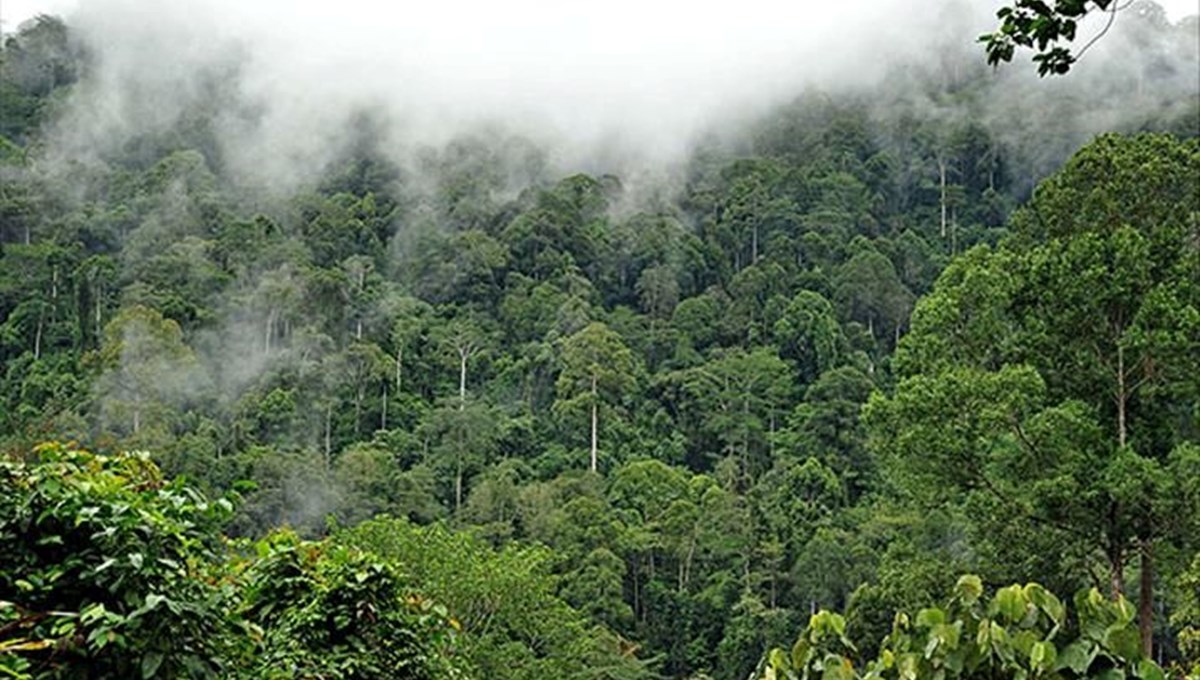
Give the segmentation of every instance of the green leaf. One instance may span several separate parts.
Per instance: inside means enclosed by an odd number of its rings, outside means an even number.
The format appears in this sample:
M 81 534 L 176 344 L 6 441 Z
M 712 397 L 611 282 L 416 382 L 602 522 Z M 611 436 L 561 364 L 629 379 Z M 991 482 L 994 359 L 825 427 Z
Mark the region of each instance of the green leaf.
M 1048 670 L 1053 667 L 1057 656 L 1057 651 L 1055 647 L 1051 642 L 1039 641 L 1032 646 L 1030 654 L 1030 662 L 1032 667 L 1037 670 L 1042 671 Z
M 1074 674 L 1084 675 L 1094 659 L 1098 650 L 1083 640 L 1077 640 L 1063 649 L 1059 655 L 1055 668 L 1057 670 L 1070 669 Z
M 796 669 L 804 669 L 808 662 L 811 652 L 811 645 L 802 635 L 796 642 L 792 649 L 791 655 L 792 659 L 792 667 Z
M 956 584 L 954 591 L 955 595 L 966 604 L 970 605 L 977 601 L 981 597 L 983 590 L 982 582 L 979 576 L 972 574 L 967 574 L 959 578 Z
M 1149 659 L 1144 659 L 1139 661 L 1136 667 L 1137 677 L 1147 680 L 1166 680 L 1166 676 L 1164 672 L 1158 665 Z
M 1115 655 L 1125 660 L 1131 661 L 1140 659 L 1142 655 L 1140 636 L 1138 630 L 1130 626 L 1117 623 L 1111 626 L 1106 631 L 1103 644 L 1106 649 Z
M 1021 586 L 1014 585 L 999 590 L 993 600 L 993 608 L 1011 623 L 1019 622 L 1025 616 L 1026 608 L 1026 599 Z
M 921 627 L 930 628 L 937 625 L 946 623 L 946 612 L 938 608 L 927 608 L 919 611 L 916 620 L 916 624 Z
M 776 648 L 771 650 L 768 656 L 770 667 L 777 670 L 789 670 L 788 660 L 782 650 Z
M 164 660 L 164 654 L 160 651 L 155 650 L 147 652 L 142 658 L 141 663 L 141 671 L 143 680 L 147 680 L 154 677 Z
M 848 659 L 831 654 L 825 657 L 824 664 L 824 670 L 822 674 L 822 680 L 855 680 L 855 674 L 852 665 Z

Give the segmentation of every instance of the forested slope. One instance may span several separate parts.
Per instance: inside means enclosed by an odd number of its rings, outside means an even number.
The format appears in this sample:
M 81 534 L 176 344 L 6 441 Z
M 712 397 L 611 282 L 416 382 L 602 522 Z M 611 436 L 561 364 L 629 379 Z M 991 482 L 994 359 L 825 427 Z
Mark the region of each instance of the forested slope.
M 952 53 L 938 66 L 900 65 L 882 89 L 811 91 L 738 130 L 705 137 L 676 171 L 659 180 L 558 168 L 551 148 L 500 129 L 472 131 L 396 158 L 372 109 L 346 123 L 339 157 L 286 190 L 253 190 L 239 180 L 217 138 L 219 111 L 197 107 L 168 128 L 134 135 L 92 157 L 63 157 L 60 141 L 89 95 L 90 53 L 58 19 L 41 18 L 7 39 L 0 68 L 0 446 L 21 460 L 42 440 L 77 441 L 98 452 L 147 451 L 163 471 L 215 496 L 238 495 L 227 533 L 257 538 L 280 526 L 385 553 L 485 644 L 468 659 L 490 677 L 545 677 L 539 656 L 609 670 L 579 677 L 747 677 L 770 646 L 789 645 L 817 609 L 847 610 L 849 637 L 869 659 L 891 628 L 894 610 L 935 603 L 968 571 L 992 585 L 1037 580 L 1063 595 L 1094 585 L 1143 604 L 1144 633 L 1166 663 L 1190 654 L 1176 639 L 1196 619 L 1200 334 L 1197 248 L 1200 104 L 1173 89 L 1194 62 L 1165 55 L 1158 71 L 1110 71 L 1105 88 L 1140 92 L 1116 133 L 1093 142 L 1048 181 L 1089 136 L 1070 126 L 1110 91 L 1023 89 Z M 471 593 L 523 593 L 546 618 L 493 623 Z M 1148 44 L 1179 44 L 1195 24 L 1172 26 L 1149 13 L 1133 34 Z M 493 583 L 524 569 L 529 582 Z

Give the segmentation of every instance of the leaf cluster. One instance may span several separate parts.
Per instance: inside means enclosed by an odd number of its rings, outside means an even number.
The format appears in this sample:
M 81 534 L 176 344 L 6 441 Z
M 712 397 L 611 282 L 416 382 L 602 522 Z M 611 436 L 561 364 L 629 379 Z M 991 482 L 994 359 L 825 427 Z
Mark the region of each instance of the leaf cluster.
M 1166 677 L 1162 669 L 1141 652 L 1133 607 L 1123 597 L 1111 602 L 1093 588 L 1076 593 L 1073 612 L 1056 596 L 1037 583 L 1006 586 L 986 599 L 981 579 L 974 575 L 961 576 L 945 606 L 920 609 L 915 616 L 899 611 L 895 616 L 893 627 L 875 658 L 856 660 L 856 650 L 846 635 L 844 617 L 824 610 L 814 615 L 789 653 L 776 648 L 768 654 L 755 677 L 764 680 L 835 679 L 997 678 L 1042 679 L 1092 678 L 1139 678 L 1159 680 Z

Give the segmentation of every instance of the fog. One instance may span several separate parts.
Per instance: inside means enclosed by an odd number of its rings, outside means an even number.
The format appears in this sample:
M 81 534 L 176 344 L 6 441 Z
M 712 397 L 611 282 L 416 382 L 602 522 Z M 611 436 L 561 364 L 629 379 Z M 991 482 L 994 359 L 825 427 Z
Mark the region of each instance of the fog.
M 548 5 L 530 0 L 502 3 L 425 3 L 418 11 L 380 10 L 358 0 L 336 4 L 209 0 L 171 4 L 134 0 L 93 0 L 66 14 L 67 21 L 93 51 L 97 67 L 61 134 L 64 154 L 77 160 L 135 134 L 167 129 L 195 108 L 217 105 L 222 150 L 234 168 L 253 178 L 285 181 L 322 164 L 336 146 L 338 132 L 354 113 L 370 109 L 384 124 L 384 144 L 391 150 L 434 144 L 486 123 L 549 145 L 565 168 L 583 167 L 597 159 L 636 156 L 668 161 L 682 156 L 697 132 L 720 121 L 754 115 L 812 85 L 868 84 L 933 40 L 968 45 L 989 25 L 990 8 L 980 3 L 931 2 L 920 12 L 901 0 L 780 3 L 756 0 L 730 5 L 617 1 L 600 6 Z
M 486 128 L 488 136 L 519 135 L 550 151 L 549 168 L 559 173 L 579 170 L 633 174 L 682 160 L 700 133 L 731 129 L 810 88 L 872 88 L 891 75 L 898 64 L 984 58 L 976 37 L 994 26 L 995 0 L 842 0 L 836 3 L 751 0 L 734 4 L 615 0 L 600 6 L 528 1 L 400 4 L 383 9 L 362 0 L 335 3 L 214 0 L 164 3 L 145 0 L 23 1 L 14 8 L 9 0 L 8 17 L 39 10 L 60 11 L 94 57 L 92 74 L 85 79 L 52 138 L 50 156 L 76 164 L 99 161 L 137 136 L 166 132 L 197 116 L 207 116 L 225 171 L 246 185 L 288 190 L 315 177 L 345 142 L 345 136 L 366 111 L 377 150 L 404 164 L 417 147 L 437 147 L 454 136 Z M 1031 72 L 1028 53 L 1002 71 Z M 1080 28 L 1082 40 L 1100 30 L 1094 20 Z M 1173 2 L 1172 19 L 1189 2 Z M 1023 89 L 1037 86 L 1027 77 Z

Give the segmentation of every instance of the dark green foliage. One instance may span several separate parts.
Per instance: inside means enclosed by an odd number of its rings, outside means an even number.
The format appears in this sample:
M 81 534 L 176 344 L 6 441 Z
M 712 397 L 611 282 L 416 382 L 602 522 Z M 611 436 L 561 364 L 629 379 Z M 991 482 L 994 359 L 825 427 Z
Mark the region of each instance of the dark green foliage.
M 979 37 L 979 42 L 984 43 L 988 64 L 995 66 L 1003 62 L 1011 62 L 1018 48 L 1031 48 L 1035 53 L 1031 60 L 1036 64 L 1039 76 L 1067 74 L 1072 66 L 1095 42 L 1108 32 L 1118 13 L 1130 6 L 1111 0 L 1058 0 L 1052 3 L 1039 0 L 1016 0 L 997 11 L 996 16 L 1001 21 L 997 30 Z M 1081 47 L 1074 49 L 1070 46 L 1076 39 L 1080 22 L 1090 13 L 1107 14 L 1106 27 Z M 1153 10 L 1161 11 L 1156 5 Z

